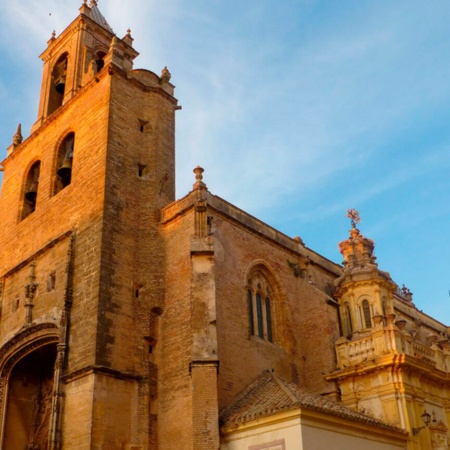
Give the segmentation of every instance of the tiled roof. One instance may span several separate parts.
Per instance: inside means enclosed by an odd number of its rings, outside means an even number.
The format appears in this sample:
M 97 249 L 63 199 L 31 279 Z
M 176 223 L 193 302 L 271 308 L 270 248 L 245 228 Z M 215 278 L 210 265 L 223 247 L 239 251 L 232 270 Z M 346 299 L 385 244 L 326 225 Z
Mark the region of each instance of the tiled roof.
M 294 384 L 288 383 L 270 372 L 266 372 L 258 378 L 250 385 L 227 407 L 222 411 L 220 416 L 222 426 L 228 426 L 243 423 L 263 417 L 298 408 L 316 411 L 329 415 L 337 416 L 352 421 L 362 423 L 385 429 L 400 432 L 405 431 L 398 428 L 343 406 L 328 398 L 308 391 Z
M 108 23 L 98 8 L 97 3 L 96 1 L 91 1 L 90 8 L 91 9 L 90 14 L 91 19 L 93 20 L 107 30 L 112 33 L 114 33 L 113 30 Z

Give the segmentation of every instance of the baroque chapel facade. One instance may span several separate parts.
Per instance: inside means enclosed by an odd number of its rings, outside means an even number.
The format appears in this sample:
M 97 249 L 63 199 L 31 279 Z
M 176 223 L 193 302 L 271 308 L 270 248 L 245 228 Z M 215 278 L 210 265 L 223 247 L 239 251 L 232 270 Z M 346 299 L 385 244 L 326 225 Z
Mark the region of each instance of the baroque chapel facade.
M 438 321 L 417 310 L 407 289 L 400 289 L 376 263 L 373 242 L 360 233 L 354 211 L 350 236 L 339 244 L 344 265 L 336 264 L 305 246 L 298 236 L 292 239 L 212 193 L 203 180 L 203 168 L 197 167 L 192 191 L 175 201 L 175 113 L 179 108 L 169 70 L 164 68 L 159 76 L 149 70 L 132 68 L 137 55 L 130 32 L 119 39 L 92 0 L 59 36 L 53 35 L 41 57 L 44 63 L 38 117 L 28 138 L 24 140 L 19 126 L 1 166 L 4 176 L 0 200 L 1 227 L 0 234 L 0 440 L 2 449 L 207 450 L 317 450 L 322 448 L 383 450 L 406 449 L 447 450 L 450 415 L 450 356 L 449 329 Z

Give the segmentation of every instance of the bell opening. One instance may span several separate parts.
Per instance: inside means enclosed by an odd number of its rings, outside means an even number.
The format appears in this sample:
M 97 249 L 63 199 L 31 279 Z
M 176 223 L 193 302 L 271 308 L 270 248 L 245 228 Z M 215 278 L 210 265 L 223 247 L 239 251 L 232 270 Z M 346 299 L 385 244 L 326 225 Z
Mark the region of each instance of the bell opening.
M 57 170 L 57 174 L 61 181 L 64 187 L 65 187 L 70 184 L 71 180 L 72 166 L 72 160 L 70 159 L 65 159 L 62 164 L 60 168 Z

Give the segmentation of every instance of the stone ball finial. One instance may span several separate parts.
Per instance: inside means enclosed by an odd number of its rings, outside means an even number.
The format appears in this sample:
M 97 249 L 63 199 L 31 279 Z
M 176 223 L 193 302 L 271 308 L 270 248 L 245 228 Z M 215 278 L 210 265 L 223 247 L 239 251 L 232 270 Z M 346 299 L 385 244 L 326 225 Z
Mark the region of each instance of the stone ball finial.
M 167 82 L 170 81 L 171 77 L 171 75 L 166 65 L 162 70 L 161 75 L 161 79 L 163 82 Z
M 129 27 L 127 30 L 127 36 L 131 37 L 131 30 Z

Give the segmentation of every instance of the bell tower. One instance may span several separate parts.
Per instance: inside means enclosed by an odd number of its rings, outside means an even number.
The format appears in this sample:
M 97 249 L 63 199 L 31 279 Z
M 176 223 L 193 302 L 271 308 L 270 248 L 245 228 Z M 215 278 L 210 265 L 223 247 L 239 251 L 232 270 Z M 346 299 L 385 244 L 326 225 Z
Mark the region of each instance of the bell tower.
M 98 8 L 96 0 L 91 0 L 89 7 L 85 0 L 80 9 L 80 15 L 58 36 L 53 32 L 46 49 L 40 56 L 44 63 L 40 101 L 37 121 L 33 127 L 32 131 L 38 128 L 44 120 L 74 96 L 81 89 L 94 78 L 104 66 L 107 59 L 111 62 L 112 54 L 108 55 L 114 33 L 104 17 Z M 115 63 L 120 65 L 126 71 L 131 70 L 134 58 L 139 54 L 131 47 L 132 39 L 129 32 L 122 41 L 120 58 L 116 58 Z
M 370 332 L 376 322 L 383 319 L 387 314 L 394 314 L 392 294 L 395 290 L 395 285 L 391 279 L 389 273 L 380 270 L 376 262 L 376 258 L 373 253 L 374 249 L 374 242 L 370 239 L 364 237 L 356 226 L 360 219 L 357 210 L 352 209 L 347 212 L 352 224 L 349 238 L 339 243 L 340 251 L 344 258 L 343 265 L 343 275 L 335 280 L 336 295 L 338 299 L 343 337 L 366 332 Z
M 158 318 L 163 312 L 163 273 L 164 249 L 159 230 L 161 209 L 175 199 L 175 112 L 178 108 L 167 67 L 163 69 L 160 76 L 148 70 L 132 68 L 137 55 L 129 29 L 123 39 L 116 36 L 93 0 L 89 4 L 84 0 L 79 14 L 61 34 L 54 33 L 41 57 L 44 63 L 38 116 L 29 136 L 25 140 L 19 126 L 3 162 L 4 176 L 0 200 L 0 360 L 0 448 L 67 449 L 127 449 L 144 450 L 157 448 L 157 362 L 152 356 L 158 348 Z

